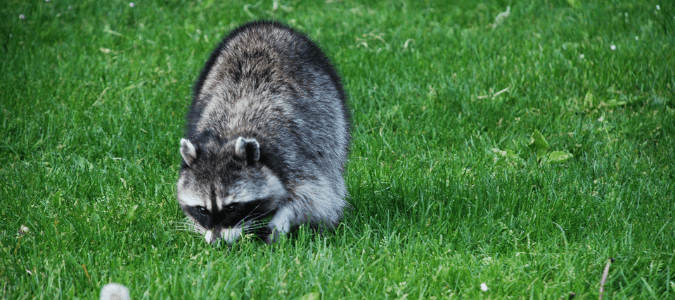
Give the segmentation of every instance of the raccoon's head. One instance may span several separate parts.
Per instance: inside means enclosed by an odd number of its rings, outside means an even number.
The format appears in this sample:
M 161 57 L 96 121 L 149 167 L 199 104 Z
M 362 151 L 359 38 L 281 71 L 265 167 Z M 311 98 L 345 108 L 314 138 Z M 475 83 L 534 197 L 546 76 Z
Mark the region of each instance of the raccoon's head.
M 184 162 L 177 185 L 177 197 L 180 205 L 188 217 L 194 224 L 197 231 L 204 234 L 207 242 L 212 243 L 220 239 L 232 244 L 243 233 L 255 233 L 258 229 L 265 230 L 267 225 L 261 222 L 273 216 L 280 202 L 287 194 L 280 179 L 266 166 L 260 162 L 260 146 L 256 139 L 239 138 L 222 144 L 211 140 L 203 143 L 193 143 L 186 139 L 181 139 L 180 152 Z

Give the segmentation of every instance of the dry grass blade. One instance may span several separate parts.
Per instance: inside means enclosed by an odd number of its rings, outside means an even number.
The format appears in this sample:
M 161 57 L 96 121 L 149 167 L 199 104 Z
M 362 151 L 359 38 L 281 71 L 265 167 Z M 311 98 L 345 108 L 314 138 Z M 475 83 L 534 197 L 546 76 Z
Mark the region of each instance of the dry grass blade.
M 599 295 L 599 300 L 601 300 L 603 299 L 604 291 L 604 287 L 606 283 L 608 275 L 609 270 L 612 262 L 613 262 L 613 258 L 609 258 L 604 269 L 600 284 Z

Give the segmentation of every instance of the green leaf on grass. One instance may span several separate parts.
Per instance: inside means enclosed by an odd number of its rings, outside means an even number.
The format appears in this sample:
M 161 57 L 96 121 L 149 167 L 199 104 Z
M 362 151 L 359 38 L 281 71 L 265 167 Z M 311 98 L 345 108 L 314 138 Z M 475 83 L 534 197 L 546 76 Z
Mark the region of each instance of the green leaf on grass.
M 615 99 L 611 99 L 604 105 L 607 107 L 611 109 L 619 106 L 623 106 L 627 104 L 627 102 L 625 101 L 618 101 Z
M 138 205 L 134 205 L 127 213 L 126 219 L 130 222 L 134 220 L 136 216 L 136 210 L 138 209 Z
M 522 161 L 522 160 L 518 154 L 512 150 L 506 150 L 506 156 L 511 159 Z
M 517 153 L 511 150 L 501 150 L 498 148 L 491 148 L 492 152 L 499 156 L 512 160 L 522 161 L 522 160 L 518 155 Z
M 595 107 L 593 94 L 590 91 L 586 93 L 586 94 L 583 101 L 583 106 L 588 109 L 590 109 L 594 107 L 594 105 Z
M 563 151 L 553 151 L 547 154 L 547 162 L 552 163 L 558 163 L 566 161 L 573 157 L 574 156 L 570 153 Z
M 62 193 L 59 189 L 52 197 L 52 198 L 56 203 L 57 205 L 61 205 L 62 199 Z
M 578 8 L 579 7 L 581 3 L 579 1 L 575 0 L 567 0 L 567 1 L 571 7 L 576 8 Z
M 548 143 L 539 131 L 535 129 L 534 133 L 532 135 L 529 146 L 528 147 L 533 151 L 534 151 L 538 159 L 540 159 L 546 156 L 547 151 L 549 147 Z
M 320 294 L 317 292 L 313 292 L 304 295 L 299 298 L 299 300 L 315 300 L 320 299 Z

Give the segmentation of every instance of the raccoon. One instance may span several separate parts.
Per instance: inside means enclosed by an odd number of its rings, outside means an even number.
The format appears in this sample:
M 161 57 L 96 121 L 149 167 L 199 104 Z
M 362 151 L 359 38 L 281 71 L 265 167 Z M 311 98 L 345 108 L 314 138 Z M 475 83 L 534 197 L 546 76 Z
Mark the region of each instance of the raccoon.
M 229 33 L 210 56 L 195 85 L 192 104 L 188 114 L 185 138 L 180 140 L 180 151 L 182 162 L 177 188 L 178 202 L 197 232 L 204 234 L 205 242 L 212 243 L 222 239 L 230 245 L 244 234 L 253 233 L 269 244 L 275 242 L 279 237 L 303 224 L 331 230 L 340 222 L 346 205 L 347 193 L 343 176 L 350 140 L 350 126 L 345 94 L 340 79 L 333 66 L 317 45 L 305 35 L 279 22 L 257 21 L 245 24 Z

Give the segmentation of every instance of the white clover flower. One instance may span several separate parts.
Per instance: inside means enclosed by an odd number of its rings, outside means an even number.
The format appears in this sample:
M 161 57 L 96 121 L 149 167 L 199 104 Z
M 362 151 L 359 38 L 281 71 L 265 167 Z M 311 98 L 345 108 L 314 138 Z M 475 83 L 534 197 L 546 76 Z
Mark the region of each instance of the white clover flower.
M 639 37 L 637 36 L 635 36 L 635 40 L 638 41 L 639 39 Z
M 584 59 L 584 54 L 580 54 L 579 57 L 580 59 Z
M 610 48 L 612 51 L 616 50 L 616 46 L 615 45 L 611 45 Z
M 25 19 L 25 15 L 24 14 L 20 14 L 19 18 L 22 20 Z
M 658 5 L 656 5 L 656 10 L 660 10 L 660 6 Z
M 486 292 L 488 289 L 487 285 L 485 283 L 481 283 L 481 286 L 480 287 L 482 291 Z
M 129 7 L 133 7 L 132 8 L 136 5 L 132 2 L 130 2 L 129 5 Z
M 19 235 L 23 235 L 28 233 L 30 232 L 29 228 L 24 225 L 21 225 L 19 231 L 18 230 Z

